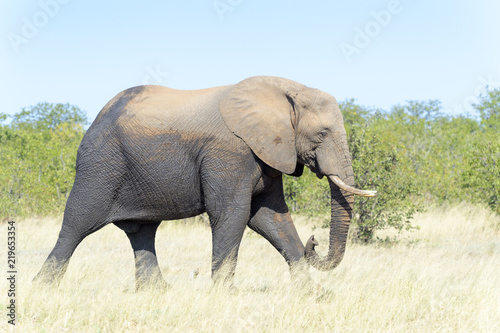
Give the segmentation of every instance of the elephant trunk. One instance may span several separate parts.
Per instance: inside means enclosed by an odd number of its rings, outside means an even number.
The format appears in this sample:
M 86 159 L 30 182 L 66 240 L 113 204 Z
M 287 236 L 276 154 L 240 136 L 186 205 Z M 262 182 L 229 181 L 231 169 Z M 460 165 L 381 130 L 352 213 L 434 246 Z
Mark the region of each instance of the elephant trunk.
M 351 159 L 347 146 L 347 140 L 345 132 L 339 136 L 338 140 L 333 141 L 322 149 L 316 150 L 317 173 L 328 176 L 331 194 L 331 214 L 329 248 L 328 254 L 321 259 L 314 249 L 318 244 L 313 235 L 309 239 L 305 247 L 305 251 L 304 255 L 307 262 L 312 266 L 320 270 L 325 271 L 334 269 L 341 261 L 344 255 L 354 202 L 354 195 L 366 197 L 372 197 L 376 195 L 376 191 L 361 190 L 354 187 L 354 176 Z
M 314 235 L 308 239 L 305 249 L 305 257 L 307 262 L 312 266 L 321 271 L 328 271 L 334 269 L 342 260 L 345 250 L 347 237 L 351 219 L 354 200 L 354 194 L 340 188 L 332 178 L 328 176 L 331 193 L 331 211 L 330 234 L 329 247 L 328 254 L 321 259 L 315 250 L 315 246 L 319 243 L 314 239 Z

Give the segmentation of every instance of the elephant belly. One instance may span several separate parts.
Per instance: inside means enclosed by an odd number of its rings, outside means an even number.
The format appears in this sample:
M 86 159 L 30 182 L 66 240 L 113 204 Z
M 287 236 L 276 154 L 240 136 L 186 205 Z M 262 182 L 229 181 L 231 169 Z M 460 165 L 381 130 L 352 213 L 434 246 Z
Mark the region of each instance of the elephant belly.
M 162 160 L 136 153 L 134 162 L 129 162 L 115 201 L 116 211 L 111 220 L 136 220 L 153 221 L 179 219 L 195 216 L 205 211 L 201 189 L 199 172 L 195 162 L 189 160 L 189 156 L 177 156 L 173 154 L 168 154 Z
M 131 220 L 154 221 L 178 219 L 195 216 L 205 211 L 203 200 L 199 192 L 199 187 L 191 181 L 181 182 L 182 178 L 174 179 L 165 178 L 169 181 L 155 183 L 131 181 L 125 185 L 115 203 L 114 216 L 110 219 L 114 221 L 125 220 Z

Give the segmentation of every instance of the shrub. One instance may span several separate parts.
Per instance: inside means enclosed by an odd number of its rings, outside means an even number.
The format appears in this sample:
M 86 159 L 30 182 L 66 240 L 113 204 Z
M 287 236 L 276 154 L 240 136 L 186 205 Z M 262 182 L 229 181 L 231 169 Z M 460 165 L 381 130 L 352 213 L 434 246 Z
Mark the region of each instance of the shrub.
M 410 161 L 404 153 L 405 148 L 391 132 L 378 133 L 368 126 L 354 126 L 350 129 L 349 140 L 349 145 L 353 161 L 353 167 L 355 175 L 355 181 L 358 188 L 367 189 L 375 189 L 379 192 L 375 198 L 366 198 L 356 197 L 354 207 L 354 222 L 357 226 L 357 231 L 353 234 L 356 240 L 366 243 L 372 241 L 376 230 L 392 227 L 400 231 L 404 229 L 407 230 L 415 228 L 411 223 L 414 213 L 422 208 L 415 203 L 415 198 L 418 194 L 418 189 Z
M 462 173 L 461 182 L 462 187 L 467 191 L 470 197 L 472 202 L 485 202 L 495 213 L 500 215 L 500 135 L 490 135 L 494 138 L 481 142 L 477 142 L 473 144 L 472 148 L 465 157 L 465 167 Z
M 66 104 L 58 104 L 40 103 L 35 106 L 23 109 L 20 113 L 14 115 L 10 124 L 6 125 L 0 125 L 0 217 L 7 217 L 37 215 L 54 215 L 62 213 L 68 195 L 74 180 L 76 154 L 78 146 L 83 136 L 86 122 L 85 114 L 79 108 Z M 3 114 L 4 121 L 8 118 Z

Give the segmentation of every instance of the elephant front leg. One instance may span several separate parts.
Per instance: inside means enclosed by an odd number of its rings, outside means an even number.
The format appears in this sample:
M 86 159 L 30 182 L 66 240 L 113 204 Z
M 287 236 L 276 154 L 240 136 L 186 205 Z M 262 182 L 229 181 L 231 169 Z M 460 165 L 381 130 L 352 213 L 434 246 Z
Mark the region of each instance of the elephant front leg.
M 230 218 L 226 218 L 213 224 L 212 229 L 212 278 L 215 284 L 224 284 L 233 288 L 233 280 L 236 266 L 239 247 L 242 239 L 248 218 L 248 212 L 244 217 L 242 213 L 237 213 Z
M 241 151 L 231 152 L 228 147 L 222 147 L 222 150 L 216 149 L 210 152 L 203 161 L 201 175 L 202 190 L 204 197 L 205 208 L 210 220 L 212 232 L 212 278 L 216 284 L 222 283 L 234 288 L 232 284 L 236 266 L 239 247 L 250 216 L 250 212 L 252 193 L 258 179 L 259 170 L 252 153 L 247 147 L 242 145 Z
M 304 246 L 300 238 L 294 225 L 281 191 L 277 188 L 277 192 L 273 192 L 262 194 L 253 199 L 252 206 L 251 217 L 248 226 L 269 241 L 284 258 L 289 265 L 292 280 L 301 283 L 309 283 L 311 280 L 308 270 L 309 267 L 304 258 Z

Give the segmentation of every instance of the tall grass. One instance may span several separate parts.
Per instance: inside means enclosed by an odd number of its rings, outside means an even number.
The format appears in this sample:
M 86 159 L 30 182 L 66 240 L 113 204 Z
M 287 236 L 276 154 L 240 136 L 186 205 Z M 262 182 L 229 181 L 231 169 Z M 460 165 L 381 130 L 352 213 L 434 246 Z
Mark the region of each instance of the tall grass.
M 246 233 L 241 246 L 235 281 L 239 290 L 237 294 L 212 286 L 210 275 L 211 238 L 208 226 L 200 221 L 162 223 L 157 236 L 157 253 L 164 276 L 172 288 L 166 292 L 134 292 L 134 271 L 133 254 L 125 234 L 114 226 L 109 226 L 85 239 L 74 254 L 65 277 L 58 289 L 37 289 L 31 282 L 56 240 L 61 220 L 24 220 L 18 222 L 19 260 L 18 304 L 19 308 L 17 329 L 23 332 L 176 332 L 193 331 L 242 332 L 246 331 L 309 332 L 500 332 L 500 258 L 499 219 L 484 208 L 464 204 L 459 206 L 433 209 L 416 217 L 415 222 L 421 229 L 403 236 L 403 241 L 391 246 L 349 244 L 342 265 L 330 272 L 310 271 L 317 287 L 301 288 L 290 281 L 287 265 L 279 254 L 261 237 L 250 231 Z M 295 222 L 302 239 L 307 239 L 313 231 L 322 245 L 318 250 L 325 253 L 329 230 L 315 228 L 315 221 L 296 217 Z M 197 278 L 191 279 L 189 274 L 198 268 L 200 273 Z M 8 327 L 4 316 L 0 327 Z M 3 278 L 0 291 L 7 289 Z M 5 310 L 4 297 L 1 306 Z

